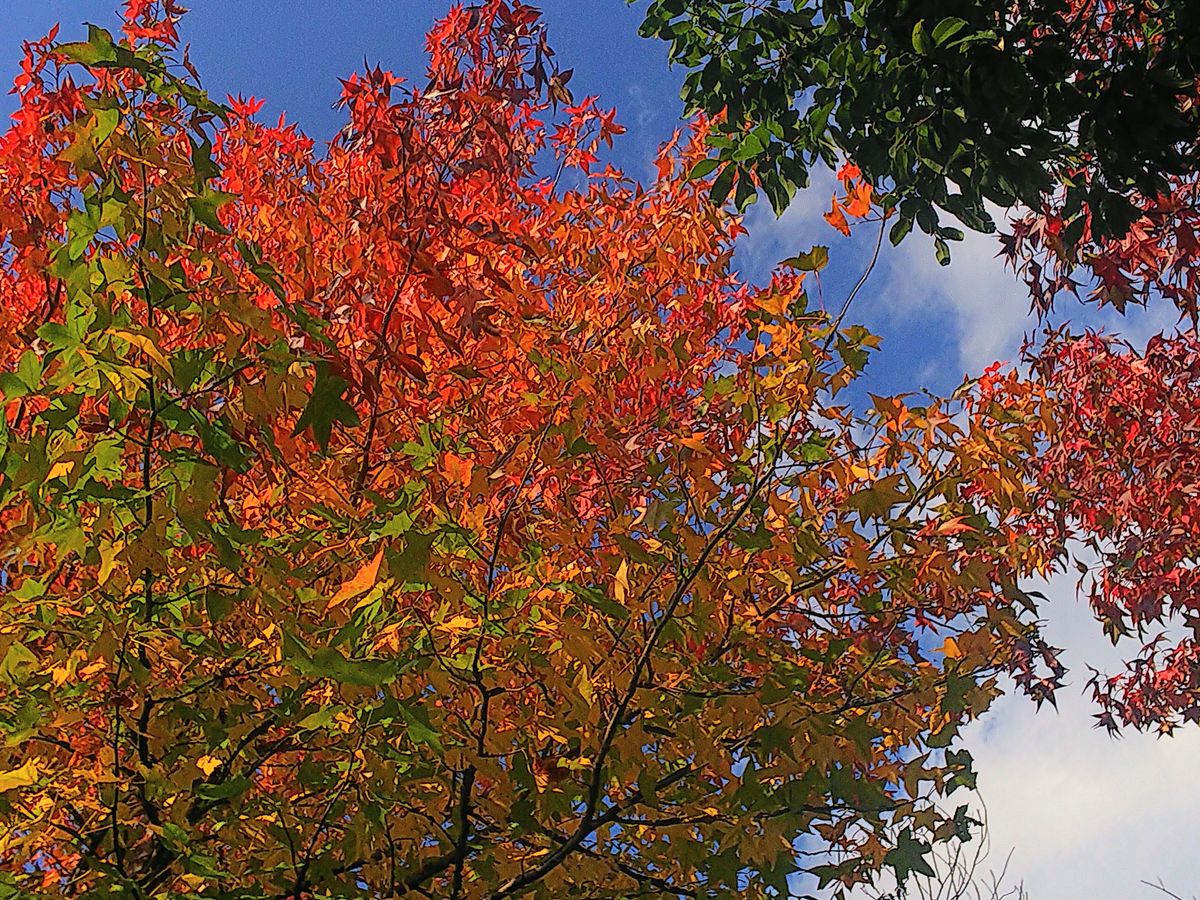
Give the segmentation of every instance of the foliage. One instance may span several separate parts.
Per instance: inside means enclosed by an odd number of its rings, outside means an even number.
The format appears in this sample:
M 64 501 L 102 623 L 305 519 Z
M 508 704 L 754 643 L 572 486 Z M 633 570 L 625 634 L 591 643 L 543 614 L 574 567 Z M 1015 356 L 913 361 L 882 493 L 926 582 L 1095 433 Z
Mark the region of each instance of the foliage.
M 852 415 L 837 398 L 862 373 L 875 338 L 811 303 L 803 271 L 782 270 L 762 289 L 742 284 L 729 264 L 740 225 L 707 202 L 710 181 L 688 178 L 704 155 L 705 125 L 663 149 L 654 183 L 638 186 L 596 158 L 621 127 L 591 99 L 572 103 L 531 8 L 498 0 L 453 12 L 430 33 L 428 84 L 413 87 L 377 68 L 342 82 L 347 125 L 324 154 L 292 126 L 259 123 L 256 100 L 210 101 L 176 48 L 177 7 L 134 0 L 119 38 L 94 26 L 86 43 L 29 43 L 18 87 L 21 111 L 0 144 L 0 404 L 0 729 L 3 896 L 239 897 L 542 896 L 764 896 L 783 889 L 814 840 L 838 860 L 812 869 L 828 884 L 923 870 L 927 847 L 961 837 L 961 816 L 938 813 L 936 798 L 974 783 L 969 753 L 949 749 L 959 725 L 987 708 L 1001 670 L 1015 670 L 1036 693 L 1039 644 L 1018 579 L 1047 565 L 1041 547 L 1013 525 L 1030 512 L 1022 461 L 1038 435 L 1039 391 L 1013 382 L 1004 405 L 966 390 L 959 400 L 878 398 L 865 416 Z M 563 169 L 580 173 L 582 188 L 559 190 Z
M 1035 309 L 1048 312 L 1057 297 L 1065 293 L 1077 296 L 1085 286 L 1088 298 L 1123 313 L 1130 304 L 1146 306 L 1153 298 L 1167 300 L 1196 325 L 1200 309 L 1200 173 L 1183 177 L 1171 176 L 1163 192 L 1136 199 L 1139 215 L 1124 235 L 1108 237 L 1095 233 L 1089 210 L 1069 211 L 1064 191 L 1057 192 L 1035 212 L 1026 213 L 1012 222 L 1012 234 L 1002 235 L 1002 252 L 1028 285 Z
M 955 230 L 939 223 L 939 211 L 950 213 L 970 228 L 991 232 L 995 226 L 984 204 L 1041 210 L 1043 197 L 1062 187 L 1066 219 L 1085 211 L 1095 238 L 1120 238 L 1140 214 L 1142 200 L 1167 191 L 1170 177 L 1190 177 L 1196 172 L 1200 112 L 1195 104 L 1200 20 L 1197 5 L 1186 0 L 1133 3 L 1102 0 L 1027 0 L 1021 3 L 930 0 L 856 0 L 852 3 L 720 0 L 652 0 L 642 32 L 671 42 L 671 59 L 690 69 L 683 92 L 688 105 L 711 114 L 726 112 L 709 141 L 717 153 L 702 169 L 719 169 L 713 197 L 720 202 L 734 189 L 741 209 L 761 190 L 780 213 L 820 159 L 833 169 L 841 157 L 850 158 L 869 173 L 887 205 L 900 211 L 891 236 L 898 241 L 916 223 L 924 232 L 954 240 Z
M 871 900 L 1031 900 L 1021 883 L 1013 884 L 1007 874 L 1013 851 L 1005 857 L 1000 871 L 983 870 L 992 849 L 986 821 L 986 811 L 981 804 L 968 814 L 965 808 L 958 814 L 964 832 L 972 832 L 972 843 L 952 843 L 939 846 L 925 860 L 929 871 L 894 887 L 864 889 L 864 895 Z M 976 819 L 973 815 L 981 815 L 984 819 Z
M 1200 458 L 1200 408 L 1197 403 L 1200 374 L 1200 339 L 1192 332 L 1177 337 L 1152 339 L 1142 355 L 1099 335 L 1055 336 L 1035 362 L 1054 400 L 1045 451 L 1030 462 L 1042 487 L 1037 528 L 1064 551 L 1069 540 L 1084 541 L 1091 558 L 1079 564 L 1082 588 L 1112 641 L 1135 637 L 1145 644 L 1123 672 L 1110 677 L 1094 676 L 1091 687 L 1100 706 L 1099 723 L 1112 731 L 1122 724 L 1170 732 L 1182 721 L 1200 720 L 1200 647 L 1196 643 L 1198 573 L 1194 561 L 1200 549 L 1200 511 L 1197 486 L 1197 462 Z

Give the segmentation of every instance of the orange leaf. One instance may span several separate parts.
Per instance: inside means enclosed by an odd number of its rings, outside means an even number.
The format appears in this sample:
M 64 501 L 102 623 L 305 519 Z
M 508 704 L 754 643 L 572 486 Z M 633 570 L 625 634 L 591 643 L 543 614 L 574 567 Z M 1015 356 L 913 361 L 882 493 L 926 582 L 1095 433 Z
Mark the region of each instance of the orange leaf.
M 439 630 L 447 631 L 456 634 L 473 629 L 479 625 L 479 620 L 466 615 L 458 615 L 445 622 L 435 626 Z
M 871 207 L 872 188 L 869 183 L 864 182 L 849 190 L 845 209 L 848 214 L 855 217 L 861 217 L 866 215 Z
M 942 652 L 947 659 L 959 659 L 964 655 L 957 642 L 954 637 L 947 637 L 944 642 L 941 648 Z
M 420 384 L 424 385 L 428 384 L 428 379 L 424 370 L 420 359 L 414 355 L 402 352 L 397 352 L 392 355 L 402 371 L 403 371 Z
M 848 161 L 841 166 L 837 173 L 837 177 L 848 185 L 850 183 L 861 178 L 862 174 L 860 168 L 854 163 Z
M 367 563 L 351 578 L 343 583 L 328 605 L 327 610 L 335 608 L 346 601 L 369 591 L 376 583 L 378 572 L 383 555 L 383 550 L 381 546 L 374 557 Z
M 836 229 L 848 237 L 851 233 L 847 220 L 835 195 L 832 202 L 830 211 L 824 214 L 825 220 Z
M 470 485 L 473 469 L 473 464 L 470 460 L 451 453 L 446 453 L 443 459 L 442 473 L 449 481 L 466 487 Z

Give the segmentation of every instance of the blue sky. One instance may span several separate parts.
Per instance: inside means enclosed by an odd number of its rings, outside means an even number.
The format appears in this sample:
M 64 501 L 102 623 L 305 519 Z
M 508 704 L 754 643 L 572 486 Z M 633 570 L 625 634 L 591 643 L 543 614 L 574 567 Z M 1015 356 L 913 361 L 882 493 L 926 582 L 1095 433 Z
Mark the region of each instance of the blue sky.
M 1200 804 L 1200 782 L 1192 775 L 1200 750 L 1200 728 L 1168 741 L 1132 733 L 1118 744 L 1090 727 L 1091 708 L 1075 687 L 1060 697 L 1060 710 L 1037 713 L 1020 697 L 1004 698 L 986 720 L 966 733 L 966 742 L 977 760 L 983 797 L 988 801 L 996 865 L 1015 846 L 1009 872 L 1023 878 L 1034 900 L 1086 897 L 1101 900 L 1160 896 L 1139 882 L 1160 877 L 1182 895 L 1200 892 L 1200 863 L 1194 863 L 1195 810 Z M 450 0 L 194 0 L 183 30 L 207 87 L 216 96 L 241 93 L 266 99 L 264 117 L 285 114 L 318 140 L 328 139 L 340 125 L 340 114 L 330 107 L 339 90 L 337 79 L 370 62 L 412 77 L 424 69 L 422 34 Z M 951 268 L 940 270 L 927 243 L 918 235 L 886 253 L 851 316 L 884 337 L 884 349 L 868 370 L 866 387 L 879 394 L 926 388 L 943 394 L 996 359 L 1014 360 L 1030 322 L 1025 292 L 997 260 L 995 238 L 973 235 L 955 249 Z M 649 173 L 655 148 L 678 126 L 682 105 L 677 93 L 684 73 L 667 68 L 665 45 L 636 37 L 645 0 L 630 8 L 621 0 L 543 0 L 542 5 L 561 66 L 575 68 L 571 89 L 617 107 L 628 133 L 617 141 L 613 160 L 635 176 Z M 778 220 L 764 207 L 752 207 L 737 262 L 750 279 L 763 279 L 776 261 L 823 242 L 833 249 L 824 289 L 832 304 L 860 274 L 872 237 L 865 228 L 848 241 L 821 220 L 833 186 L 827 172 Z M 82 21 L 113 25 L 117 0 L 4 0 L 0 26 L 0 80 L 9 83 L 17 70 L 21 40 L 42 35 L 59 20 L 66 40 L 83 34 Z M 1050 584 L 1050 638 L 1068 649 L 1078 686 L 1087 678 L 1083 662 L 1116 664 L 1067 579 Z M 1088 320 L 1142 339 L 1175 322 L 1161 309 L 1126 320 L 1088 314 Z M 0 113 L 12 110 L 14 98 L 0 94 Z

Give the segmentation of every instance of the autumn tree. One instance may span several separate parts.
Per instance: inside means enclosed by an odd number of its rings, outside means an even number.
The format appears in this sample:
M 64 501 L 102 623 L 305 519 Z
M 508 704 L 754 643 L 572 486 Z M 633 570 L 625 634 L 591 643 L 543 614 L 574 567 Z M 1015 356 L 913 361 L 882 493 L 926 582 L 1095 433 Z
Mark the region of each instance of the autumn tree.
M 1181 723 L 1200 721 L 1200 648 L 1195 637 L 1200 618 L 1196 597 L 1200 535 L 1197 499 L 1200 494 L 1200 405 L 1196 401 L 1200 366 L 1200 342 L 1193 331 L 1178 336 L 1153 338 L 1142 353 L 1107 336 L 1056 334 L 1032 361 L 1049 393 L 1049 426 L 1042 453 L 1028 461 L 1038 486 L 1037 530 L 1058 544 L 1060 557 L 1075 556 L 1082 590 L 1113 643 L 1134 644 L 1125 671 L 1112 674 L 1094 673 L 1090 684 L 1099 706 L 1098 723 L 1112 731 L 1125 725 L 1168 733 Z
M 256 100 L 211 101 L 178 46 L 176 3 L 130 0 L 119 35 L 94 26 L 84 42 L 29 42 L 17 86 L 21 109 L 0 143 L 0 729 L 0 889 L 9 897 L 772 896 L 800 869 L 842 886 L 925 871 L 930 845 L 965 838 L 965 810 L 941 813 L 937 800 L 974 782 L 969 753 L 951 748 L 958 725 L 986 710 L 1004 670 L 1044 697 L 1058 669 L 1037 634 L 1019 579 L 1046 566 L 1044 547 L 1014 525 L 1032 513 L 1022 461 L 1039 435 L 1040 387 L 1015 379 L 955 398 L 882 398 L 857 415 L 838 398 L 860 376 L 875 338 L 845 321 L 850 301 L 827 311 L 809 295 L 811 260 L 795 260 L 759 288 L 743 283 L 729 265 L 740 222 L 709 203 L 710 182 L 688 177 L 705 154 L 706 123 L 663 148 L 654 182 L 638 185 L 599 159 L 621 126 L 593 99 L 570 99 L 533 9 L 501 0 L 454 10 L 430 32 L 428 77 L 412 85 L 377 67 L 343 81 L 344 130 L 321 151 L 294 126 L 259 122 Z M 568 169 L 582 186 L 559 188 Z

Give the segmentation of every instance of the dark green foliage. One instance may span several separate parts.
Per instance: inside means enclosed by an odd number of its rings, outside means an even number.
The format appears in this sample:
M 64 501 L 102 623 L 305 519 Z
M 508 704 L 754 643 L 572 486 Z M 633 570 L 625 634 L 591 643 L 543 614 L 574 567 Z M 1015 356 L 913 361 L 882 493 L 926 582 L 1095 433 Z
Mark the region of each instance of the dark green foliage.
M 1200 4 L 1192 0 L 1130 0 L 1097 8 L 1094 0 L 821 0 L 653 0 L 641 31 L 672 43 L 672 60 L 689 68 L 683 94 L 689 106 L 713 115 L 726 111 L 711 140 L 720 169 L 713 199 L 734 196 L 740 209 L 753 200 L 753 180 L 780 213 L 819 160 L 833 167 L 845 156 L 860 165 L 900 215 L 893 240 L 901 239 L 914 222 L 924 231 L 952 241 L 959 235 L 939 232 L 940 212 L 951 213 L 972 229 L 989 233 L 996 228 L 984 204 L 1038 206 L 1052 186 L 1068 184 L 1068 213 L 1088 207 L 1096 234 L 1121 235 L 1136 215 L 1130 198 L 1153 195 L 1165 185 L 1164 177 L 1195 171 L 1200 114 L 1193 103 L 1200 55 Z

